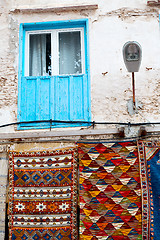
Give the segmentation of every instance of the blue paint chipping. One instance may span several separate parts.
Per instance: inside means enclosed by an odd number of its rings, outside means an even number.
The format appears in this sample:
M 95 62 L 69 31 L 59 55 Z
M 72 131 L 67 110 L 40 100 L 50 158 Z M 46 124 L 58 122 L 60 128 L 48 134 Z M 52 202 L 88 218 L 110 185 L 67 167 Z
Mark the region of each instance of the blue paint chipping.
M 18 96 L 18 121 L 22 122 L 25 121 L 48 120 L 50 119 L 54 120 L 75 121 L 83 121 L 90 122 L 91 120 L 90 78 L 89 53 L 89 26 L 88 19 L 81 19 L 79 20 L 70 20 L 64 21 L 48 22 L 26 23 L 20 24 L 19 43 L 19 73 Z M 85 70 L 83 74 L 47 76 L 25 76 L 25 46 L 26 42 L 25 40 L 26 32 L 29 31 L 59 29 L 63 29 L 68 28 L 84 28 Z M 56 127 L 66 127 L 87 126 L 90 124 L 84 123 L 73 123 L 75 124 L 67 123 L 52 123 L 52 127 L 49 123 L 35 123 L 25 124 L 27 123 L 19 125 L 18 129 L 34 129 Z

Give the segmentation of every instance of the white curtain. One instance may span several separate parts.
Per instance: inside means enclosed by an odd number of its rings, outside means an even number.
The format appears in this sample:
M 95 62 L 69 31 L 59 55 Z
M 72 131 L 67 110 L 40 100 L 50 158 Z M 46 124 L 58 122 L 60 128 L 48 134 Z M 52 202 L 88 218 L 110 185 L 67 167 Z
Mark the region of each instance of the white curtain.
M 46 70 L 46 34 L 32 34 L 34 35 L 30 35 L 30 52 L 29 57 L 30 55 L 29 64 L 29 75 L 32 76 L 43 76 L 47 75 Z

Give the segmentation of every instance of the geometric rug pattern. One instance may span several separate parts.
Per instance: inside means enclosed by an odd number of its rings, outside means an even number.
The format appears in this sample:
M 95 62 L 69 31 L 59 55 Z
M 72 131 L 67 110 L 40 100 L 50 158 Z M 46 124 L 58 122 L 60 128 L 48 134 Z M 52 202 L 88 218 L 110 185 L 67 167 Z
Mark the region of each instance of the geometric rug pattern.
M 143 239 L 148 240 L 159 240 L 160 238 L 160 143 L 159 143 L 155 141 L 140 141 L 139 140 L 138 145 L 140 164 L 141 173 L 142 193 L 142 200 L 143 206 L 142 219 L 143 235 Z
M 77 163 L 75 159 L 75 153 L 74 149 L 63 150 L 36 152 L 10 152 L 9 157 L 9 204 L 9 240 L 62 240 L 71 240 L 69 239 L 77 240 L 77 171 Z
M 137 146 L 136 142 L 132 141 L 128 142 L 125 141 L 121 142 L 89 143 L 78 143 L 79 161 L 79 193 L 80 215 L 80 226 L 79 235 L 81 240 L 127 240 L 131 239 L 134 240 L 138 240 L 142 239 L 142 222 L 141 193 L 140 176 L 138 154 Z

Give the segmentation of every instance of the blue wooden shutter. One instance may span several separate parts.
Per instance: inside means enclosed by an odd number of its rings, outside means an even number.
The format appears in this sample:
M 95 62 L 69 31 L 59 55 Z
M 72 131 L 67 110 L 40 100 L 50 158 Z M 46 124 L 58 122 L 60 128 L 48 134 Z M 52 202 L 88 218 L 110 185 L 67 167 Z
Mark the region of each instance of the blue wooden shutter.
M 76 121 L 89 121 L 89 105 L 88 86 L 88 82 L 87 75 L 86 74 L 82 75 L 64 76 L 42 77 L 22 77 L 21 106 L 21 121 L 26 121 L 47 120 L 51 119 L 53 120 Z M 26 124 L 20 126 L 28 128 L 36 127 L 38 128 L 45 127 L 49 127 L 49 123 L 41 123 L 35 124 Z M 61 127 L 74 126 L 71 124 L 54 123 L 51 125 Z M 81 124 L 75 124 L 77 126 Z

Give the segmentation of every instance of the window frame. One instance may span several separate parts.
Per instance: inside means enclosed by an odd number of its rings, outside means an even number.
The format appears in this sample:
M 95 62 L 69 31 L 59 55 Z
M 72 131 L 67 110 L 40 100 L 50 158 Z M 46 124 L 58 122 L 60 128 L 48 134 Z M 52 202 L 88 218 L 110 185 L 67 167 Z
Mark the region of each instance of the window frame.
M 85 117 L 86 115 L 87 114 L 87 119 L 86 117 L 84 118 L 88 120 L 84 120 L 86 123 L 67 124 L 51 126 L 57 128 L 68 127 L 90 126 L 91 116 L 91 109 L 90 80 L 90 76 L 89 53 L 89 20 L 87 19 L 78 19 L 74 20 L 68 20 L 60 21 L 44 22 L 22 23 L 20 24 L 19 31 L 19 58 L 18 81 L 18 102 L 17 121 L 21 123 L 20 124 L 17 128 L 17 130 L 37 129 L 46 128 L 50 128 L 49 124 L 48 126 L 41 124 L 35 124 L 35 126 L 30 127 L 28 123 L 26 122 L 30 120 L 25 120 L 25 118 L 21 117 L 22 112 L 21 108 L 23 104 L 22 101 L 23 96 L 22 87 L 24 90 L 24 87 L 22 83 L 22 78 L 26 77 L 25 76 L 26 60 L 27 62 L 26 55 L 26 32 L 37 31 L 43 31 L 47 32 L 51 30 L 51 29 L 54 30 L 58 29 L 60 31 L 64 31 L 72 29 L 83 29 L 84 33 L 83 39 L 84 43 L 84 62 L 83 69 L 84 73 L 77 75 L 74 74 L 73 76 L 80 76 L 80 77 L 85 74 L 87 77 L 87 98 L 86 103 L 88 107 L 87 108 L 87 113 L 85 111 Z M 53 118 L 52 118 L 52 120 L 58 120 Z M 66 77 L 69 75 L 65 75 Z M 45 80 L 46 76 L 44 76 Z M 40 120 L 42 119 L 38 119 L 36 120 Z M 48 120 L 50 119 L 45 119 Z
M 25 63 L 24 76 L 29 76 L 29 36 L 33 34 L 46 34 L 50 33 L 51 35 L 51 72 L 52 72 L 51 76 L 60 75 L 79 75 L 77 74 L 60 74 L 59 71 L 59 33 L 64 32 L 80 32 L 81 46 L 81 54 L 82 72 L 78 74 L 84 74 L 85 72 L 85 59 L 84 40 L 84 29 L 82 28 L 67 28 L 63 29 L 56 29 L 42 30 L 26 31 L 25 36 L 26 40 L 25 49 Z

